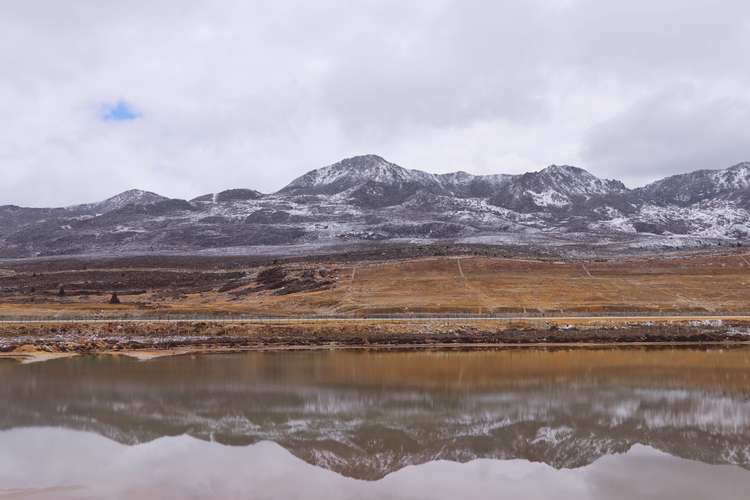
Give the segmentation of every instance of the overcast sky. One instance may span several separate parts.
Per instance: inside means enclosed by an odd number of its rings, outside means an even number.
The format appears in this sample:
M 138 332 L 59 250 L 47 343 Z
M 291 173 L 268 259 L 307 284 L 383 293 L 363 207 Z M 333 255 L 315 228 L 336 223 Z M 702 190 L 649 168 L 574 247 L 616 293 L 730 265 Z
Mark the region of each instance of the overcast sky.
M 306 171 L 358 154 L 375 153 L 405 167 L 437 172 L 518 173 L 556 164 L 575 164 L 599 176 L 619 178 L 632 187 L 662 176 L 702 168 L 723 168 L 750 158 L 750 0 L 548 0 L 544 1 L 404 0 L 227 1 L 161 0 L 102 1 L 98 0 L 22 0 L 0 4 L 0 203 L 47 206 L 98 200 L 134 186 L 182 199 L 237 186 L 272 192 Z

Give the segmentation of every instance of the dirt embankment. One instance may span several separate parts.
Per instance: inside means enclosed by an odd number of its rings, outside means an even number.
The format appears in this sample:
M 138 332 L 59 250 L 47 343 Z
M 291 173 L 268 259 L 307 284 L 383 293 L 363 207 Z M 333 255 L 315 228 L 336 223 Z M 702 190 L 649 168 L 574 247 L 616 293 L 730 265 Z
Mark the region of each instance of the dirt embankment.
M 0 352 L 8 353 L 18 350 L 36 350 L 44 352 L 98 352 L 189 348 L 212 349 L 249 349 L 363 347 L 498 346 L 525 344 L 743 342 L 750 341 L 750 321 L 714 321 L 610 322 L 601 321 L 579 322 L 575 325 L 552 321 L 512 321 L 490 320 L 472 323 L 412 321 L 373 321 L 292 322 L 267 324 L 259 322 L 142 322 L 4 324 L 0 338 Z

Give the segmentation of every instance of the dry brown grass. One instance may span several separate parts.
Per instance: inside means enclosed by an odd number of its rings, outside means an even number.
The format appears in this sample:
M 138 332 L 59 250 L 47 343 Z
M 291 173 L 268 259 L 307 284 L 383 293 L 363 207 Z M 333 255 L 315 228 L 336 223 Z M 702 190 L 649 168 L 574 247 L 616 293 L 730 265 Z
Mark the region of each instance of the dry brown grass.
M 106 304 L 107 295 L 99 294 L 60 298 L 49 295 L 30 301 L 21 297 L 9 297 L 0 304 L 0 315 L 121 315 L 202 314 L 288 315 L 423 313 L 463 313 L 486 314 L 512 312 L 521 314 L 543 312 L 563 313 L 640 311 L 705 312 L 724 313 L 750 311 L 750 257 L 735 254 L 676 258 L 647 258 L 599 262 L 563 262 L 477 257 L 438 257 L 402 261 L 349 263 L 334 265 L 337 283 L 332 289 L 279 296 L 267 291 L 238 296 L 216 290 L 170 297 L 164 290 L 150 289 L 146 294 L 121 298 L 123 304 L 116 306 Z
M 750 310 L 750 267 L 738 256 L 720 256 L 677 259 L 646 259 L 616 262 L 561 262 L 495 259 L 475 257 L 423 259 L 405 262 L 358 265 L 352 279 L 345 281 L 338 289 L 339 311 L 363 313 L 416 312 L 465 312 L 483 314 L 510 312 L 550 312 L 665 311 L 699 311 L 726 312 Z M 345 291 L 343 301 L 339 296 Z

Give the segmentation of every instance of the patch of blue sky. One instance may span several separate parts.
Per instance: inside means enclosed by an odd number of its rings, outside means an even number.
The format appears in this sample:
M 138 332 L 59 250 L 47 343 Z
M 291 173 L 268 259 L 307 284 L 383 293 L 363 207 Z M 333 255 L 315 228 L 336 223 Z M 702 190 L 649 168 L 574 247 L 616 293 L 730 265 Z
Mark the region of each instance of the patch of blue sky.
M 119 100 L 113 103 L 104 104 L 101 116 L 104 121 L 127 121 L 134 120 L 140 117 L 140 115 L 131 104 L 123 100 Z

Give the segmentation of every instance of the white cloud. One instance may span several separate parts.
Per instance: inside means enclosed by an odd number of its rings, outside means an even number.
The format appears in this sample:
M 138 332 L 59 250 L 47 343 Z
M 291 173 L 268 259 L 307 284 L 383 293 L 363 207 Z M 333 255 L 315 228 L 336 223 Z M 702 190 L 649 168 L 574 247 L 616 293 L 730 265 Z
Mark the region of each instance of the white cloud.
M 272 192 L 303 172 L 354 154 L 375 152 L 405 166 L 436 171 L 517 172 L 556 163 L 572 163 L 634 183 L 646 177 L 641 172 L 668 173 L 675 169 L 686 146 L 670 140 L 691 140 L 695 149 L 724 152 L 694 156 L 685 166 L 750 158 L 733 137 L 730 127 L 748 128 L 747 116 L 720 102 L 744 106 L 750 82 L 750 4 L 744 1 L 601 2 L 590 0 L 499 2 L 436 0 L 417 2 L 332 0 L 260 2 L 240 1 L 158 0 L 123 2 L 25 0 L 0 6 L 0 115 L 5 125 L 0 141 L 0 203 L 46 205 L 95 200 L 134 186 L 186 198 L 229 187 L 250 187 Z M 683 98 L 687 113 L 721 113 L 712 119 L 727 124 L 725 133 L 677 136 L 658 134 L 641 151 L 646 158 L 627 156 L 615 139 L 626 132 L 643 101 L 666 114 L 674 111 L 668 103 L 671 90 L 687 81 L 696 97 L 711 94 L 711 98 Z M 140 119 L 117 123 L 101 121 L 101 106 L 123 99 L 140 113 Z
M 748 126 L 750 122 L 750 93 L 744 99 L 739 92 L 730 96 L 724 95 L 716 96 L 693 85 L 677 85 L 644 98 L 622 113 L 592 129 L 589 134 L 584 152 L 587 163 L 598 165 L 602 173 L 619 176 L 624 172 L 639 185 L 665 176 L 705 168 L 724 168 L 750 158 L 750 148 L 748 140 Z

